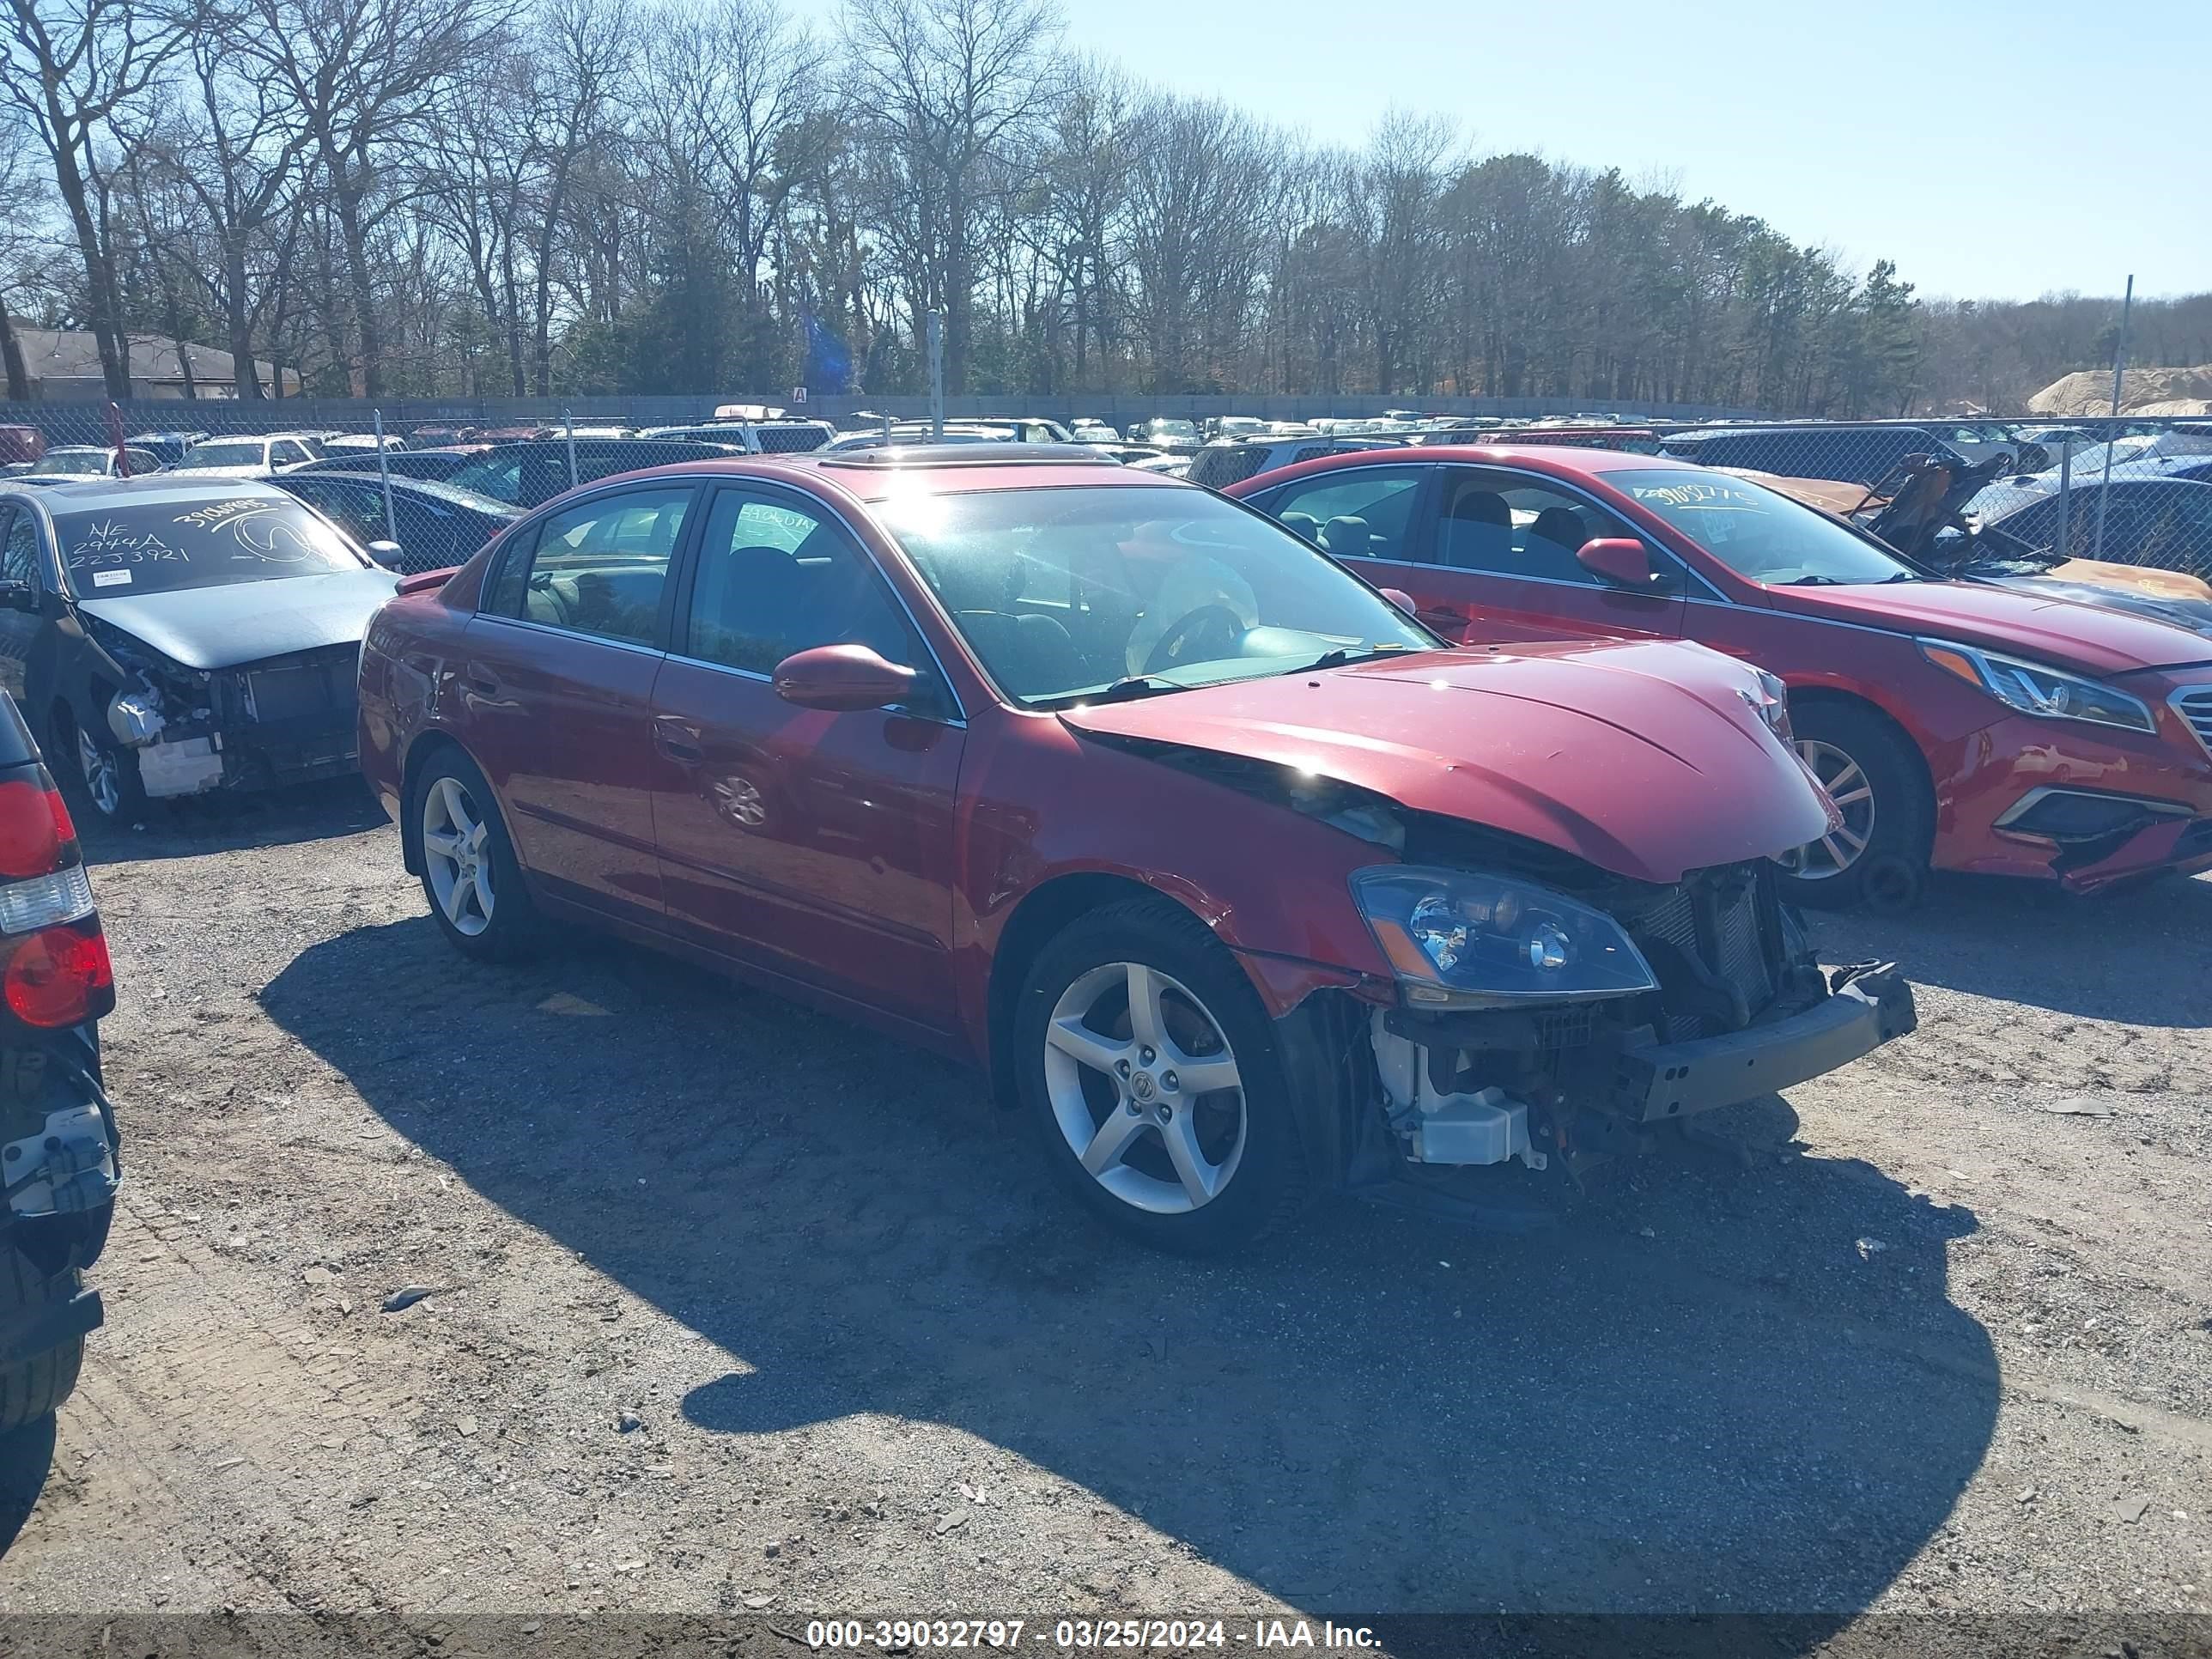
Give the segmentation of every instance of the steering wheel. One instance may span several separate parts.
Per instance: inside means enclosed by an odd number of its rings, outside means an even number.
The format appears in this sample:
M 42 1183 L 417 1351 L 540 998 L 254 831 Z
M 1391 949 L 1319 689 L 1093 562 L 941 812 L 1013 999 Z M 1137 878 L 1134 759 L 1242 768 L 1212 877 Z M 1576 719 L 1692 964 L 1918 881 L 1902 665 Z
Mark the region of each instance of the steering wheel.
M 1225 605 L 1212 604 L 1200 606 L 1179 617 L 1152 648 L 1140 672 L 1149 675 L 1185 661 L 1214 660 L 1235 651 L 1246 631 L 1242 619 Z

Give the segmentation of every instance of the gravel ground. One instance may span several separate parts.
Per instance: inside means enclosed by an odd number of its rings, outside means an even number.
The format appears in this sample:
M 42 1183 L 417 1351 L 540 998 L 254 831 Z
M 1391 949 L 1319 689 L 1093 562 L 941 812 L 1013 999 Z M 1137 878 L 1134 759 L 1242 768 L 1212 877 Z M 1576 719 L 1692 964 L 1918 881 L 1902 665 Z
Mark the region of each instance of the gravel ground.
M 1834 1077 L 1728 1115 L 1745 1158 L 1698 1146 L 1650 1161 L 1565 1229 L 1510 1242 L 1342 1201 L 1256 1259 L 1193 1266 L 1120 1245 L 1062 1203 L 975 1079 L 933 1058 L 629 948 L 589 941 L 522 969 L 486 969 L 444 946 L 375 810 L 348 787 L 110 837 L 92 848 L 122 997 L 105 1030 L 130 1175 L 100 1282 L 109 1314 L 58 1429 L 0 1443 L 0 1608 L 15 1613 L 760 1613 L 793 1629 L 817 1613 L 1795 1612 L 1838 1626 L 1854 1615 L 1968 1610 L 2039 1630 L 2070 1617 L 2212 1610 L 2212 881 L 2174 882 L 2097 904 L 1957 885 L 1909 921 L 1820 922 L 1827 959 L 1898 958 L 1919 987 L 1922 1030 Z

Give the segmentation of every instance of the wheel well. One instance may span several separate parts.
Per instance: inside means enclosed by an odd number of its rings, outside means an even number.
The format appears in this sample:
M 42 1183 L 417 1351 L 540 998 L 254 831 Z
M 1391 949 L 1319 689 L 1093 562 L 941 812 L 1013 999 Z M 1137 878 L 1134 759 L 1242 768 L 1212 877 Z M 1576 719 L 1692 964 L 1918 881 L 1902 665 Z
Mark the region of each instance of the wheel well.
M 403 839 L 403 866 L 409 873 L 419 877 L 422 874 L 419 830 L 415 814 L 407 809 L 416 780 L 431 758 L 448 748 L 466 753 L 459 741 L 442 731 L 433 729 L 422 733 L 410 745 L 403 763 L 400 795 L 399 826 Z
M 1920 787 L 1924 829 L 1932 836 L 1935 826 L 1936 791 L 1933 778 L 1922 747 L 1894 717 L 1873 702 L 1850 692 L 1823 687 L 1790 690 L 1789 699 L 1792 709 L 1819 706 L 1846 710 L 1869 717 L 1888 731 L 1909 758 L 1911 774 Z
M 998 1039 L 1011 1025 L 1015 1000 L 1037 955 L 1057 933 L 1080 915 L 1106 904 L 1140 896 L 1174 905 L 1176 901 L 1135 879 L 1105 873 L 1088 872 L 1060 876 L 1040 884 L 1019 902 L 1000 932 L 994 955 L 988 995 L 986 1037 L 994 1094 L 1001 1109 L 1011 1109 L 1017 1103 L 1008 1047 Z

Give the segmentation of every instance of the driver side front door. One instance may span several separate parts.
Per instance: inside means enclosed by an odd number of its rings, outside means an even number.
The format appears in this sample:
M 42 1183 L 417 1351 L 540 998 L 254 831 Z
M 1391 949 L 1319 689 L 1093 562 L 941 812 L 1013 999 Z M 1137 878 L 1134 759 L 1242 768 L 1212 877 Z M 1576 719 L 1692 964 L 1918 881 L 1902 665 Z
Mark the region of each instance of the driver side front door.
M 966 728 L 920 635 L 868 555 L 825 509 L 805 495 L 751 483 L 715 489 L 678 607 L 670 655 L 655 686 L 653 814 L 669 926 L 698 945 L 939 1034 L 955 1030 L 957 1018 L 951 968 L 955 798 Z M 801 708 L 781 699 L 770 678 L 777 662 L 802 649 L 836 643 L 861 643 L 923 675 L 915 697 L 898 706 L 847 713 Z

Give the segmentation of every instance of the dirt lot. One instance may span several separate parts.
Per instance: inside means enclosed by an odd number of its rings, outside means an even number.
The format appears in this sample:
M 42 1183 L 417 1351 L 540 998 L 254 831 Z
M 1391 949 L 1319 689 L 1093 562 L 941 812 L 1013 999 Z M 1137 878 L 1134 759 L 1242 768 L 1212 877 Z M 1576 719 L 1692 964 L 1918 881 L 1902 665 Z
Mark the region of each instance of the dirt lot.
M 99 1277 L 110 1312 L 57 1434 L 16 1437 L 0 1607 L 15 1613 L 758 1611 L 793 1629 L 817 1612 L 1705 1611 L 2005 1613 L 2037 1629 L 2064 1613 L 2212 1609 L 2212 881 L 2179 882 L 2094 906 L 1961 886 L 1909 921 L 1821 923 L 1825 957 L 1899 958 L 1921 988 L 1922 1031 L 1837 1077 L 1733 1115 L 1748 1166 L 1708 1150 L 1658 1160 L 1569 1230 L 1511 1242 L 1341 1203 L 1259 1260 L 1199 1267 L 1133 1252 L 1064 1207 L 974 1079 L 935 1060 L 628 949 L 589 942 L 524 970 L 475 967 L 440 941 L 380 816 L 349 787 L 211 820 L 167 821 L 93 848 L 123 1000 L 106 1033 L 129 1142 L 126 1195 Z

